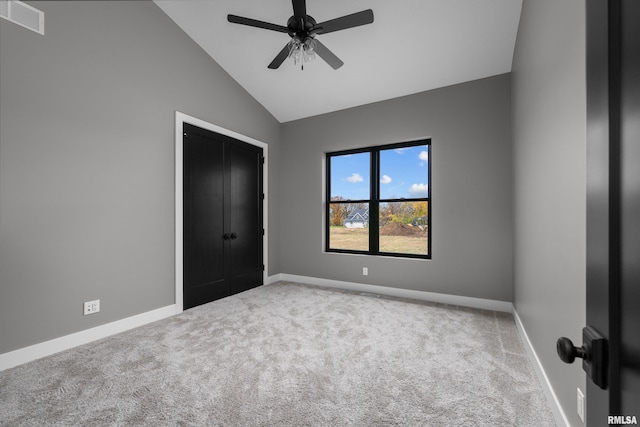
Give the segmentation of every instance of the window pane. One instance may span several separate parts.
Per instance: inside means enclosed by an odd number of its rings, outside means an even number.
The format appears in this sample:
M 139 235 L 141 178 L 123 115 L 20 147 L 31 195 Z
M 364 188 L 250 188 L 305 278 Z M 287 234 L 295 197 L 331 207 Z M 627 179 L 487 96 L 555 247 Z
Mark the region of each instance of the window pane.
M 422 201 L 420 202 L 393 202 L 380 204 L 380 215 L 379 248 L 380 252 L 413 254 L 428 255 L 428 202 Z
M 367 251 L 369 250 L 369 205 L 364 203 L 355 204 L 353 203 L 331 203 L 329 211 L 329 249 L 337 249 Z
M 420 145 L 412 147 L 382 150 L 380 153 L 380 199 L 417 198 L 428 198 L 428 187 L 429 145 Z
M 330 180 L 331 200 L 368 200 L 370 197 L 370 153 L 362 153 L 334 156 L 330 156 L 330 161 L 331 175 Z

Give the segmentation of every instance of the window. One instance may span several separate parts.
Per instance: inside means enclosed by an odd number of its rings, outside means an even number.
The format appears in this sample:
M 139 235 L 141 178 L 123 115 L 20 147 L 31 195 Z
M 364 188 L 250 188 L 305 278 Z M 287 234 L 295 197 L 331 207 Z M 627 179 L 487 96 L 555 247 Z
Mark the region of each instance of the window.
M 430 182 L 430 139 L 411 142 L 330 153 L 326 154 L 326 224 L 325 249 L 329 252 L 337 252 L 431 259 Z

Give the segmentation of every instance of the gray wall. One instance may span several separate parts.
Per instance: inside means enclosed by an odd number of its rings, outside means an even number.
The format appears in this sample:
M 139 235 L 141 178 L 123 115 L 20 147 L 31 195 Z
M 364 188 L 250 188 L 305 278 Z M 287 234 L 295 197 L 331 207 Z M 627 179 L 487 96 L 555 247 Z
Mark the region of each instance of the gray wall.
M 506 301 L 512 301 L 512 186 L 510 129 L 510 78 L 507 74 L 283 124 L 281 165 L 281 266 L 283 272 L 291 274 Z M 432 260 L 418 260 L 324 253 L 322 224 L 323 218 L 323 159 L 326 152 L 423 138 L 432 137 Z M 369 276 L 362 276 L 362 269 L 369 267 Z
M 0 354 L 174 303 L 174 110 L 180 111 L 268 143 L 271 156 L 270 196 L 277 200 L 278 145 L 280 124 L 213 61 L 151 1 L 29 2 L 45 13 L 46 36 L 42 36 L 0 18 Z M 101 299 L 101 314 L 82 316 L 82 301 Z M 269 274 L 279 273 L 277 242 L 271 240 Z M 269 233 L 278 236 L 278 204 L 271 203 Z
M 566 413 L 572 425 L 582 425 L 576 413 L 576 387 L 585 391 L 585 376 L 579 363 L 568 365 L 562 363 L 556 354 L 555 343 L 558 336 L 567 336 L 579 343 L 586 316 L 586 88 L 585 65 L 585 1 L 524 0 L 512 71 L 515 208 L 515 306 Z

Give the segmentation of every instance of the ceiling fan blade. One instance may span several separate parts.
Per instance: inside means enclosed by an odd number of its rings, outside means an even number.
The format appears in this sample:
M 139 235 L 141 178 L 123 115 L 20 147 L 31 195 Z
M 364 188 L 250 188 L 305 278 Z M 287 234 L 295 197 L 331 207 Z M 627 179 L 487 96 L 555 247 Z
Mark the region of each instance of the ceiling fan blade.
M 318 40 L 314 38 L 316 46 L 314 50 L 316 54 L 317 54 L 335 70 L 341 67 L 344 63 L 324 45 Z
M 327 21 L 317 24 L 316 27 L 322 27 L 322 30 L 317 33 L 319 34 L 326 34 L 332 32 L 346 29 L 368 24 L 372 23 L 374 20 L 373 10 L 368 9 L 363 11 Z
M 297 23 L 304 22 L 306 21 L 307 14 L 306 11 L 306 0 L 292 0 L 294 15 L 295 18 Z
M 228 21 L 232 23 L 240 24 L 260 28 L 280 32 L 288 33 L 290 31 L 287 27 L 279 25 L 253 19 L 229 14 L 228 17 Z
M 290 49 L 289 43 L 288 42 L 285 46 L 278 54 L 268 66 L 269 69 L 276 69 L 280 67 L 280 66 L 285 60 L 288 57 Z

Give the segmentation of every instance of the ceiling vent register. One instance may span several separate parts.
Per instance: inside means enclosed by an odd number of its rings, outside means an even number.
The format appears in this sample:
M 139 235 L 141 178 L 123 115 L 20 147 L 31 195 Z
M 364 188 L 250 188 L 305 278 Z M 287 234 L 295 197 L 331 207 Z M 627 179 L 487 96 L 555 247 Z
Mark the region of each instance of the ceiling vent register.
M 41 11 L 19 0 L 0 0 L 0 17 L 40 34 L 44 36 L 44 12 Z

